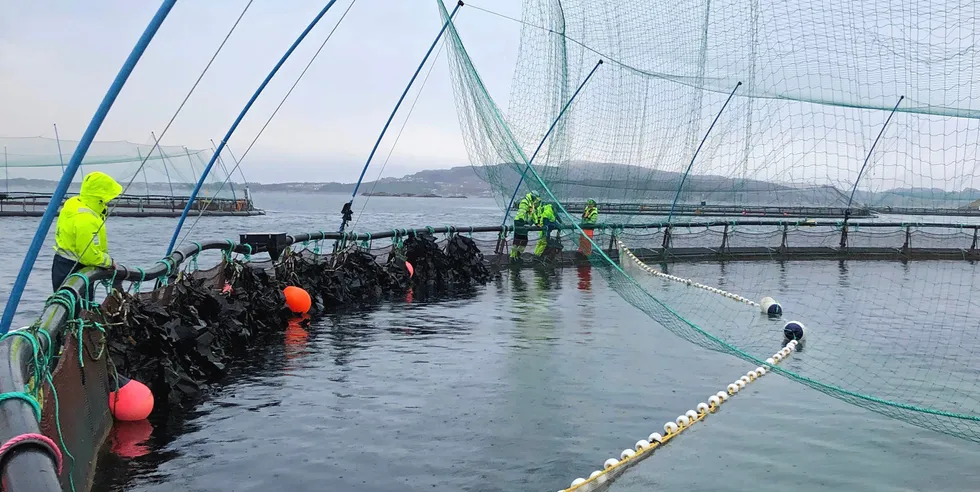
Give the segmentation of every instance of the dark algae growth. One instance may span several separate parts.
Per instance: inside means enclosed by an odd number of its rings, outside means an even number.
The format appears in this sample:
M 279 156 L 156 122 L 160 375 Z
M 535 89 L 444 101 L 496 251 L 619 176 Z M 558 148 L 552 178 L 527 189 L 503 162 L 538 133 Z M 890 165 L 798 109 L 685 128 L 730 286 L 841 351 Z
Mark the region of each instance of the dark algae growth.
M 105 308 L 106 324 L 113 327 L 108 344 L 112 363 L 119 374 L 142 381 L 149 385 L 159 403 L 156 411 L 192 405 L 227 374 L 229 364 L 248 349 L 271 337 L 283 335 L 290 319 L 296 316 L 284 307 L 283 289 L 290 285 L 305 289 L 314 300 L 309 316 L 316 317 L 325 313 L 362 308 L 403 296 L 411 290 L 416 299 L 442 295 L 484 284 L 490 280 L 490 272 L 479 249 L 472 239 L 454 234 L 442 249 L 431 234 L 419 233 L 394 246 L 384 263 L 364 247 L 354 245 L 330 255 L 321 255 L 308 250 L 288 251 L 275 263 L 232 260 L 213 268 L 183 275 L 166 288 L 149 293 L 115 293 Z M 410 275 L 406 260 L 414 266 L 414 275 Z

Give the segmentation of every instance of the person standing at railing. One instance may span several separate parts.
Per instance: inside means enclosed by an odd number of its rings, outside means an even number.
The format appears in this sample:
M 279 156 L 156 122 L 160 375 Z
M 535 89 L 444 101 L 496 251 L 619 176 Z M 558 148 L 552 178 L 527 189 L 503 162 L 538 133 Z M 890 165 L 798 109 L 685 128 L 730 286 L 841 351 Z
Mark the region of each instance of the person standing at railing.
M 556 230 L 561 221 L 554 211 L 554 206 L 550 203 L 546 203 L 541 206 L 537 216 L 537 224 L 541 227 L 540 236 L 534 251 L 534 256 L 540 258 L 545 252 L 549 244 L 551 230 Z
M 55 254 L 52 267 L 52 284 L 55 291 L 59 289 L 68 276 L 88 266 L 102 268 L 114 268 L 115 264 L 108 251 L 105 223 L 108 212 L 108 203 L 120 195 L 123 187 L 107 174 L 99 172 L 90 172 L 83 178 L 79 195 L 66 200 L 59 214 L 55 229 Z M 93 301 L 91 288 L 87 295 L 89 301 Z
M 598 210 L 596 201 L 592 199 L 589 199 L 582 215 L 581 226 L 597 224 L 597 222 L 599 212 Z M 579 248 L 579 252 L 588 257 L 592 251 L 592 243 L 590 240 L 594 237 L 594 233 L 593 229 L 583 229 L 585 235 L 580 238 Z
M 521 255 L 526 247 L 528 242 L 528 232 L 526 226 L 537 223 L 537 209 L 541 201 L 539 191 L 533 190 L 523 198 L 519 204 L 517 213 L 514 218 L 514 237 L 513 246 L 510 253 L 510 258 L 514 261 L 519 260 Z

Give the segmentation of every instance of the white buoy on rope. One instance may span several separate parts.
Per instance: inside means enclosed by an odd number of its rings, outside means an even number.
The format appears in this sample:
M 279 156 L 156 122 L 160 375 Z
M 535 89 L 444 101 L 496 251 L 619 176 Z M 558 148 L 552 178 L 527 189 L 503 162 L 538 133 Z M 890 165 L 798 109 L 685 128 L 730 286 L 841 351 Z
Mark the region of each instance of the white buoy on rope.
M 762 313 L 767 315 L 771 317 L 777 317 L 782 315 L 782 308 L 780 304 L 775 300 L 771 297 L 763 297 L 759 303 Z
M 805 336 L 805 326 L 801 322 L 797 321 L 789 321 L 784 327 L 784 334 L 786 339 L 793 340 L 802 341 Z

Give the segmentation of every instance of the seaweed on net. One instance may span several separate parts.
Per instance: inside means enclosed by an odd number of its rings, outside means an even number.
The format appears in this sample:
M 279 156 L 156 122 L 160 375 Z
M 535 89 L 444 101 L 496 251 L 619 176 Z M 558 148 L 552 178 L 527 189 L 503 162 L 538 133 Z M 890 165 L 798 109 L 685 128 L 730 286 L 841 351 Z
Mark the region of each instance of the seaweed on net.
M 229 364 L 264 338 L 283 334 L 292 315 L 285 307 L 283 288 L 288 285 L 298 286 L 309 292 L 314 302 L 310 315 L 317 316 L 328 310 L 360 308 L 402 296 L 411 288 L 443 292 L 485 284 L 491 276 L 480 250 L 470 238 L 452 236 L 443 252 L 431 234 L 420 234 L 406 240 L 402 248 L 394 248 L 384 264 L 368 251 L 354 245 L 331 256 L 322 256 L 304 252 L 286 251 L 272 269 L 236 260 L 223 265 L 219 275 L 213 278 L 200 273 L 180 276 L 162 292 L 133 295 L 118 291 L 114 296 L 118 307 L 105 310 L 109 322 L 114 328 L 109 337 L 109 352 L 118 373 L 148 383 L 158 401 L 169 403 L 157 408 L 172 408 L 186 406 L 196 401 L 227 374 Z M 413 263 L 416 272 L 411 278 L 404 260 Z

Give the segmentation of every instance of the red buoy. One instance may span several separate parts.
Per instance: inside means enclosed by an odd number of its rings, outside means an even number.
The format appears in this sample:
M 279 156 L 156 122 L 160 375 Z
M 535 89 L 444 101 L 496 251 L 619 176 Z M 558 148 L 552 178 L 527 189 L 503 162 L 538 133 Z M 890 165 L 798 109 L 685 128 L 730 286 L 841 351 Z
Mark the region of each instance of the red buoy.
M 411 279 L 414 275 L 414 269 L 413 265 L 409 262 L 405 260 L 405 265 L 409 273 Z
M 149 388 L 144 384 L 138 381 L 132 379 L 116 391 L 109 393 L 109 408 L 116 420 L 125 421 L 137 421 L 146 419 L 153 410 L 154 402 L 154 398 Z
M 293 313 L 302 314 L 307 314 L 312 305 L 312 300 L 309 294 L 302 288 L 294 286 L 288 286 L 283 290 L 286 305 Z

